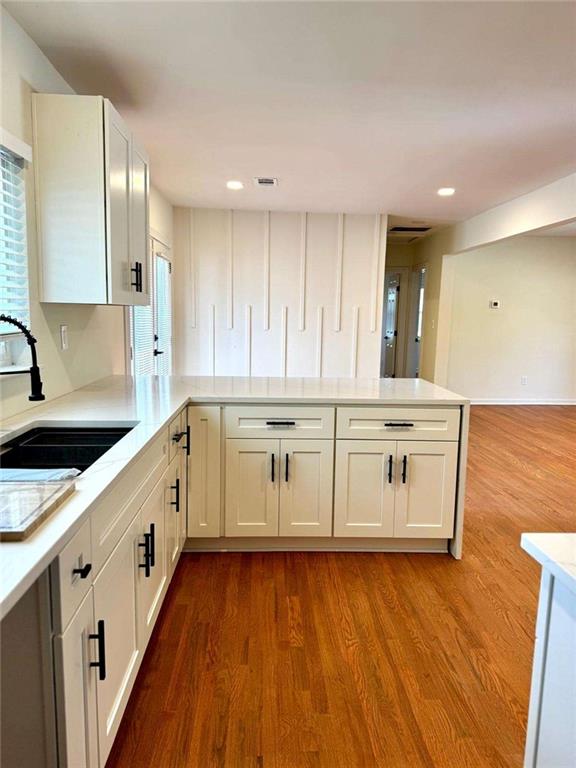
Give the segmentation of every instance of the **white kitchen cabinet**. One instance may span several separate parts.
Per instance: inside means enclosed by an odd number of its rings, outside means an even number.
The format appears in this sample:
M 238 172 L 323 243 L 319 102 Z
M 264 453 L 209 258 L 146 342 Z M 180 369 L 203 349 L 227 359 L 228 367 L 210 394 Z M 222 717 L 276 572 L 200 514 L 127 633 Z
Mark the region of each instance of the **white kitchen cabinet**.
M 97 676 L 98 739 L 100 767 L 104 767 L 131 691 L 140 661 L 141 649 L 138 642 L 136 599 L 136 575 L 143 551 L 138 547 L 142 518 L 137 514 L 94 582 L 94 615 L 96 627 L 101 639 L 92 642 L 93 659 L 101 664 Z
M 336 451 L 334 519 L 334 535 L 344 537 L 392 537 L 394 533 L 394 512 L 395 492 L 393 472 L 393 465 L 396 451 L 396 441 L 338 440 Z
M 279 446 L 281 472 L 280 483 L 279 536 L 331 536 L 332 532 L 333 457 L 334 444 L 333 440 L 282 439 Z
M 226 536 L 277 536 L 278 532 L 280 464 L 279 460 L 280 446 L 279 441 L 274 439 L 228 439 L 226 451 Z
M 96 695 L 97 697 L 97 669 L 90 664 L 93 659 L 98 660 L 98 647 L 95 639 L 96 627 L 94 619 L 93 594 L 91 587 L 63 634 L 54 637 L 54 654 L 56 686 L 59 764 L 60 768 L 98 768 L 98 728 Z
M 148 161 L 142 149 L 138 147 L 127 126 L 108 100 L 98 96 L 33 94 L 34 148 L 38 242 L 41 272 L 41 302 L 132 305 L 149 303 L 147 264 L 149 181 Z
M 188 457 L 187 474 L 188 492 L 187 515 L 187 532 L 189 537 L 219 537 L 221 532 L 221 406 L 191 406 L 187 408 L 188 428 Z
M 138 516 L 140 525 L 139 532 L 137 563 L 135 570 L 137 594 L 138 636 L 138 644 L 142 653 L 145 649 L 160 609 L 167 583 L 166 543 L 165 530 L 165 509 L 167 497 L 171 490 L 168 484 L 169 474 L 168 471 L 156 485 L 142 507 Z
M 234 438 L 226 440 L 226 536 L 330 536 L 332 531 L 333 449 L 333 440 Z
M 182 463 L 178 455 L 170 464 L 167 478 L 165 494 L 165 532 L 167 577 L 170 579 L 176 567 L 181 550 L 182 542 L 181 532 L 184 526 L 185 504 L 185 487 L 182 481 Z
M 394 536 L 402 538 L 450 538 L 453 534 L 458 454 L 458 444 L 453 442 L 417 441 L 397 442 L 396 461 L 396 491 Z

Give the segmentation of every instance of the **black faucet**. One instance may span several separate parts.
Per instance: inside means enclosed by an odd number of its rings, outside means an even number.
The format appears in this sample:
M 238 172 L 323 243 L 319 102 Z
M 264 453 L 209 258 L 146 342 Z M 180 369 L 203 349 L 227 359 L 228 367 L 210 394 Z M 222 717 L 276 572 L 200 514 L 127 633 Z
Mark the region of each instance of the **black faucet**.
M 5 322 L 13 325 L 19 329 L 24 335 L 31 351 L 32 364 L 29 370 L 31 381 L 31 393 L 29 396 L 29 401 L 40 401 L 45 400 L 45 396 L 42 392 L 42 382 L 40 376 L 40 371 L 37 364 L 36 345 L 37 341 L 28 328 L 21 322 L 16 319 L 4 314 L 0 314 L 0 322 Z M 24 372 L 22 371 L 0 371 L 0 374 L 14 374 Z

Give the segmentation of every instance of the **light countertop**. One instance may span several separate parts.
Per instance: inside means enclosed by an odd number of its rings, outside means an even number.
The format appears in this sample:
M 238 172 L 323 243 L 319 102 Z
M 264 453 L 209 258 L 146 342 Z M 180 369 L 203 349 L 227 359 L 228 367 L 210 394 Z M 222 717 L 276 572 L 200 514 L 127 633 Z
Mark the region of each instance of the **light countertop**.
M 563 582 L 572 592 L 576 593 L 576 533 L 523 533 L 521 539 L 521 547 L 554 576 Z
M 464 406 L 468 399 L 423 380 L 411 379 L 249 378 L 245 377 L 137 377 L 116 376 L 100 380 L 64 396 L 36 406 L 3 422 L 0 429 L 0 438 L 14 435 L 34 424 L 42 425 L 48 422 L 111 422 L 137 425 L 76 480 L 76 492 L 25 541 L 0 543 L 0 619 L 5 615 L 52 560 L 81 525 L 100 496 L 131 462 L 187 403 L 279 403 L 357 405 Z

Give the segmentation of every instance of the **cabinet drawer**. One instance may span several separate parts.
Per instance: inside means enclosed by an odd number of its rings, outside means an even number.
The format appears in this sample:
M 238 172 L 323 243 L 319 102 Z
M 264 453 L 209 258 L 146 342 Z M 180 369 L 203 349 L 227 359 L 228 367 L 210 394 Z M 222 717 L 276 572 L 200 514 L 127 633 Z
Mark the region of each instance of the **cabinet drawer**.
M 93 575 L 90 520 L 87 520 L 53 562 L 50 570 L 52 594 L 53 613 L 56 632 L 62 633 L 91 587 Z
M 334 437 L 334 409 L 329 407 L 283 406 L 249 406 L 229 407 L 225 408 L 226 428 L 226 438 L 268 438 L 272 437 L 285 438 L 292 437 L 317 439 Z
M 181 413 L 170 422 L 169 429 L 169 460 L 170 462 L 179 455 L 181 448 L 185 446 L 186 410 L 184 409 Z
M 94 572 L 98 572 L 120 539 L 130 523 L 162 475 L 168 464 L 167 430 L 164 430 L 134 462 L 98 503 L 91 514 Z
M 337 409 L 337 437 L 343 439 L 362 439 L 421 440 L 457 441 L 459 438 L 460 408 L 351 407 Z

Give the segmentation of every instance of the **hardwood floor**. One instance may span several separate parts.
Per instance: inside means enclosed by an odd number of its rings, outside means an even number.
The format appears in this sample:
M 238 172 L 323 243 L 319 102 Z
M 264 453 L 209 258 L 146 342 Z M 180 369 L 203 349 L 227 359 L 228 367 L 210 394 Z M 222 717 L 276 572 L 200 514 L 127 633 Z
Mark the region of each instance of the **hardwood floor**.
M 539 568 L 519 547 L 520 532 L 576 530 L 576 407 L 475 407 L 472 414 L 463 561 L 440 555 L 369 554 L 224 554 L 183 556 L 149 648 L 107 767 L 112 768 L 249 768 L 413 768 L 426 767 L 490 768 L 521 767 L 531 669 Z

